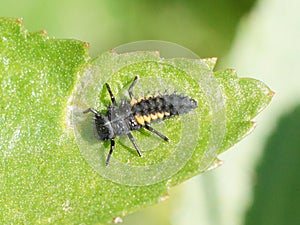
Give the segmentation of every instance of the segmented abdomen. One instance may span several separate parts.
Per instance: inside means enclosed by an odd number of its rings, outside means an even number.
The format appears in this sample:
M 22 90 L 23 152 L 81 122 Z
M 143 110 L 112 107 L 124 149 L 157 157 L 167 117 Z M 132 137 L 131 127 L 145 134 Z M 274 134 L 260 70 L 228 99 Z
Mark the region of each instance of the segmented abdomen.
M 185 114 L 189 112 L 193 109 L 197 108 L 197 101 L 187 96 L 184 96 L 179 94 L 173 93 L 174 94 L 169 94 L 154 96 L 148 96 L 145 98 L 141 98 L 137 100 L 133 99 L 131 102 L 132 112 L 138 124 L 143 125 L 147 123 L 153 122 L 159 119 L 166 119 L 172 116 L 180 115 Z

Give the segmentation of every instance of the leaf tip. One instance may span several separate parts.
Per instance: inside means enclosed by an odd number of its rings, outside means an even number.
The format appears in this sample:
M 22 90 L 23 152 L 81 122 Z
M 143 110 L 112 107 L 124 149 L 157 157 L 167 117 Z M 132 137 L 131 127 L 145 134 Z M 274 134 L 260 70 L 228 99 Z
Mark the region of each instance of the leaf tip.
M 169 194 L 166 194 L 162 196 L 158 199 L 158 202 L 162 202 L 170 198 Z
M 160 51 L 156 50 L 155 52 L 154 50 L 154 54 L 158 55 L 159 56 L 160 55 Z
M 257 122 L 253 121 L 251 121 L 251 128 L 253 129 L 257 126 Z
M 123 219 L 122 218 L 118 216 L 119 217 L 115 217 L 112 222 L 115 224 L 120 223 L 124 222 L 123 221 Z
M 223 165 L 223 161 L 217 158 L 216 158 L 209 168 L 208 167 L 207 171 L 210 171 L 219 167 L 222 165 Z
M 212 58 L 208 58 L 207 61 L 210 62 L 210 63 L 215 65 L 217 62 L 218 58 L 216 57 L 210 57 Z
M 41 30 L 42 35 L 47 36 L 48 33 L 47 32 L 44 28 L 43 30 Z
M 16 22 L 19 24 L 22 24 L 23 22 L 23 18 L 19 18 L 17 20 L 16 18 Z
M 90 43 L 88 42 L 83 42 L 84 47 L 89 48 L 90 47 Z
M 213 58 L 202 59 L 209 67 L 212 71 L 213 70 L 217 62 L 217 57 L 211 57 Z
M 271 95 L 272 98 L 276 93 L 276 92 L 272 90 L 269 90 L 269 94 Z

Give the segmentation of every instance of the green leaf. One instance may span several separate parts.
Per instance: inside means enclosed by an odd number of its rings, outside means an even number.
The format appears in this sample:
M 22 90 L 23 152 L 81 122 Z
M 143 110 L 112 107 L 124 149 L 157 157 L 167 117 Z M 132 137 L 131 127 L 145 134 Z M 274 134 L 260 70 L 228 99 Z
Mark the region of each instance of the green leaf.
M 15 224 L 43 224 L 48 223 L 59 224 L 82 223 L 89 224 L 113 222 L 114 219 L 165 199 L 169 188 L 191 177 L 218 165 L 217 155 L 227 149 L 246 135 L 253 126 L 252 118 L 270 102 L 272 93 L 262 82 L 248 78 L 239 79 L 232 69 L 213 73 L 215 59 L 164 59 L 156 52 L 135 52 L 120 54 L 113 52 L 107 52 L 92 60 L 88 59 L 86 43 L 72 40 L 57 40 L 48 38 L 44 32 L 30 33 L 23 27 L 20 20 L 8 19 L 0 19 L 0 59 L 1 103 L 0 132 L 1 168 L 0 191 L 1 215 L 0 222 Z M 93 132 L 92 116 L 81 113 L 89 106 L 105 112 L 110 101 L 104 82 L 109 83 L 118 101 L 122 98 L 128 99 L 127 90 L 136 74 L 140 77 L 134 91 L 135 96 L 167 90 L 181 92 L 197 100 L 199 107 L 189 114 L 154 124 L 153 127 L 169 137 L 171 142 L 167 143 L 143 130 L 132 132 L 143 153 L 143 157 L 139 158 L 127 138 L 121 137 L 116 138 L 116 147 L 109 166 L 105 168 L 104 163 L 110 143 L 99 143 Z
M 219 154 L 230 147 L 243 138 L 253 130 L 256 124 L 252 120 L 256 115 L 268 105 L 272 98 L 274 94 L 263 82 L 254 79 L 248 78 L 238 78 L 236 73 L 237 72 L 231 69 L 216 72 L 215 75 L 218 80 L 226 101 L 226 133 L 222 145 L 219 150 Z

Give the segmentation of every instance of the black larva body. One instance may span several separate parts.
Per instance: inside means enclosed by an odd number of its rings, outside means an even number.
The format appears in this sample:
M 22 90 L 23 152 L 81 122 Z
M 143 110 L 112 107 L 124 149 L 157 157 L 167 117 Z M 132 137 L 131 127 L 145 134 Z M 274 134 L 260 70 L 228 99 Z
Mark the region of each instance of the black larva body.
M 137 81 L 138 77 L 135 78 L 128 91 L 132 101 L 122 100 L 118 106 L 108 83 L 106 86 L 111 98 L 112 104 L 109 106 L 106 114 L 102 114 L 92 108 L 85 110 L 84 113 L 92 112 L 95 116 L 95 127 L 100 140 L 103 141 L 111 141 L 110 151 L 106 161 L 107 166 L 115 146 L 114 137 L 121 135 L 127 135 L 134 146 L 140 157 L 141 155 L 140 150 L 131 133 L 132 130 L 140 130 L 142 127 L 157 135 L 166 141 L 169 141 L 169 139 L 151 127 L 150 124 L 157 121 L 167 119 L 174 116 L 185 114 L 196 108 L 197 108 L 197 101 L 189 97 L 174 93 L 170 94 L 160 94 L 156 96 L 147 96 L 143 98 L 135 99 L 133 95 L 132 90 Z

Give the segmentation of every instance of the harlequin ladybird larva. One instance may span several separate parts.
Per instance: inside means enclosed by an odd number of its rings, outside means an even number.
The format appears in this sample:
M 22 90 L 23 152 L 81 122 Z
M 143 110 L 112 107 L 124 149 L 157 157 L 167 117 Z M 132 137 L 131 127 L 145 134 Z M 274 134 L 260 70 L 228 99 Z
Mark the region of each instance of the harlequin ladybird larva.
M 140 157 L 142 154 L 131 133 L 132 130 L 137 130 L 144 128 L 155 134 L 164 140 L 169 142 L 168 138 L 150 126 L 151 123 L 154 122 L 167 119 L 171 117 L 188 113 L 197 107 L 197 101 L 187 96 L 175 93 L 169 94 L 159 94 L 155 96 L 149 95 L 143 98 L 135 99 L 132 92 L 133 88 L 137 82 L 138 78 L 136 75 L 128 90 L 130 101 L 122 99 L 119 105 L 117 103 L 109 85 L 106 82 L 106 87 L 110 96 L 112 104 L 108 106 L 107 113 L 103 114 L 92 108 L 87 109 L 82 113 L 94 113 L 95 127 L 100 140 L 102 141 L 106 141 L 110 140 L 110 150 L 105 164 L 108 165 L 115 146 L 115 137 L 121 135 L 127 135 Z

